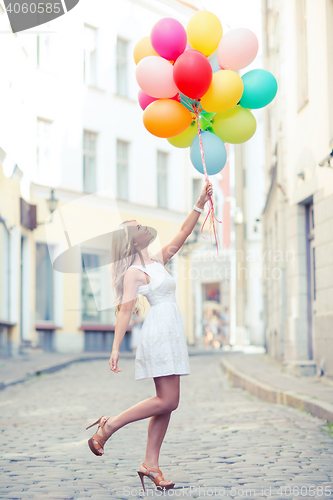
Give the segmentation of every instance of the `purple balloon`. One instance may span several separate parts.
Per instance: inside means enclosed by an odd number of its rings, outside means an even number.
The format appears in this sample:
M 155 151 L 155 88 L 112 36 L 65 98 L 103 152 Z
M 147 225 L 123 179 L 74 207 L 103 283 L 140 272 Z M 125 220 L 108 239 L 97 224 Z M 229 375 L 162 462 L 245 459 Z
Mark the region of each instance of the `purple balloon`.
M 187 43 L 187 37 L 185 29 L 180 22 L 172 18 L 163 18 L 154 25 L 150 35 L 151 43 L 155 51 L 162 57 L 170 61 L 174 61 L 185 51 Z

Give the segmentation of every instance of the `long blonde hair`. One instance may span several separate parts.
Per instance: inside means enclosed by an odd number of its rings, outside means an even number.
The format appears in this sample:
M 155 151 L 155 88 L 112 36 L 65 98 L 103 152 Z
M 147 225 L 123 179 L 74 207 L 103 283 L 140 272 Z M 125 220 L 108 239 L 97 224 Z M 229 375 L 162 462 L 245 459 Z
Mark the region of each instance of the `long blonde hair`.
M 118 230 L 113 233 L 111 248 L 111 260 L 110 269 L 112 277 L 112 284 L 114 291 L 115 301 L 114 299 L 115 311 L 115 316 L 117 317 L 121 307 L 123 296 L 123 284 L 125 272 L 132 264 L 135 258 L 135 254 L 139 252 L 134 245 L 133 239 L 129 234 L 127 222 L 128 223 L 136 220 L 133 219 L 129 220 L 125 220 L 118 225 Z M 133 309 L 137 311 L 137 303 L 139 299 L 137 297 L 134 302 Z M 159 261 L 153 258 L 149 255 L 150 258 L 155 261 Z

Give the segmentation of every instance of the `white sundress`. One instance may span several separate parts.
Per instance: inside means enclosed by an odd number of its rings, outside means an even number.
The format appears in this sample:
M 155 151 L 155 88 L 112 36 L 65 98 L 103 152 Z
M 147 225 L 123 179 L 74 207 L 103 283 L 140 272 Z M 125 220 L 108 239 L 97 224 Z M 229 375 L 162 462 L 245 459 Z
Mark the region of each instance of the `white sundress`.
M 159 261 L 144 266 L 132 265 L 150 276 L 150 284 L 138 286 L 137 293 L 146 297 L 150 306 L 142 326 L 135 359 L 135 380 L 164 376 L 175 374 L 182 375 L 190 375 L 189 357 L 187 347 L 187 339 L 183 328 L 182 319 L 175 293 L 176 289 L 176 281 Z

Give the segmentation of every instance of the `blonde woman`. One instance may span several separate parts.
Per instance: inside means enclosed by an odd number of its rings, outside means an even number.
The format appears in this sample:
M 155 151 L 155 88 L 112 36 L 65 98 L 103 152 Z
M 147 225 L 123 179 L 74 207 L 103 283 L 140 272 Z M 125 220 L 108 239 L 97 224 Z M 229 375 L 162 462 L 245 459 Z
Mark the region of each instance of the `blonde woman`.
M 144 461 L 137 472 L 141 480 L 142 486 L 145 492 L 143 476 L 147 476 L 155 483 L 157 490 L 166 490 L 174 487 L 175 482 L 165 480 L 159 467 L 159 453 L 169 422 L 171 414 L 178 406 L 180 394 L 180 376 L 190 375 L 190 370 L 186 338 L 178 305 L 175 298 L 176 282 L 164 267 L 171 257 L 177 253 L 194 228 L 200 213 L 213 192 L 212 183 L 206 181 L 198 200 L 176 236 L 155 255 L 150 255 L 147 248 L 155 236 L 136 220 L 127 220 L 121 223 L 113 238 L 111 268 L 117 306 L 115 333 L 111 355 L 109 361 L 110 369 L 117 374 L 123 370 L 118 367 L 120 347 L 131 318 L 132 311 L 138 299 L 137 293 L 146 297 L 151 306 L 144 321 L 135 360 L 135 380 L 153 378 L 156 390 L 156 396 L 144 400 L 115 416 L 103 416 L 88 427 L 98 424 L 97 433 L 88 441 L 91 451 L 98 456 L 103 456 L 105 443 L 114 433 L 127 424 L 150 417 L 147 443 Z

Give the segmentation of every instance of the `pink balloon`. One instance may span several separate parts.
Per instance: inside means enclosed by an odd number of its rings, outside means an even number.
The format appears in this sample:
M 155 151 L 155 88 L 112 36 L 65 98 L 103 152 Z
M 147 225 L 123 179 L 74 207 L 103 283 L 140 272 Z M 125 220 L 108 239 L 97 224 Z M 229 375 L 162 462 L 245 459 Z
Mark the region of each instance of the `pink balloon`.
M 148 95 L 140 89 L 138 93 L 138 99 L 140 106 L 143 110 L 145 110 L 147 106 L 158 99 Z M 181 102 L 180 96 L 178 93 L 170 99 L 175 100 Z
M 143 110 L 145 110 L 147 106 L 156 100 L 158 100 L 158 98 L 151 97 L 140 89 L 138 93 L 138 99 L 140 106 Z
M 137 82 L 140 88 L 148 95 L 157 98 L 170 98 L 174 96 L 178 93 L 178 89 L 174 81 L 173 74 L 173 66 L 170 62 L 163 58 L 158 56 L 148 56 L 144 58 L 137 64 L 135 73 Z
M 254 32 L 246 28 L 237 28 L 230 31 L 225 35 L 222 38 L 218 46 L 217 53 L 218 62 L 221 68 L 224 69 L 235 71 L 242 69 L 249 65 L 255 58 L 258 52 L 259 45 L 258 40 Z
M 153 27 L 150 35 L 151 43 L 155 51 L 162 57 L 170 61 L 174 61 L 183 53 L 186 48 L 187 41 L 187 37 L 185 29 L 180 22 L 172 18 L 163 18 L 156 23 Z

